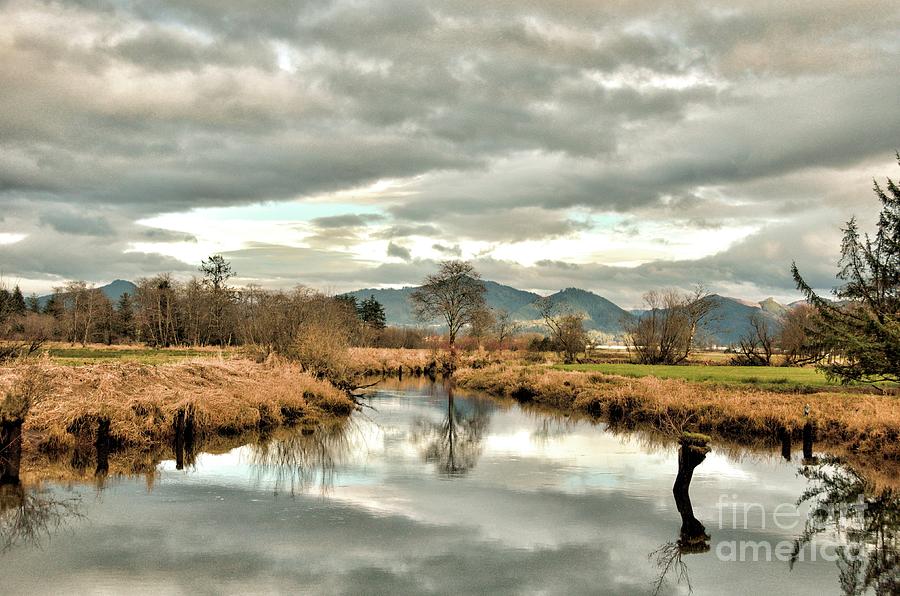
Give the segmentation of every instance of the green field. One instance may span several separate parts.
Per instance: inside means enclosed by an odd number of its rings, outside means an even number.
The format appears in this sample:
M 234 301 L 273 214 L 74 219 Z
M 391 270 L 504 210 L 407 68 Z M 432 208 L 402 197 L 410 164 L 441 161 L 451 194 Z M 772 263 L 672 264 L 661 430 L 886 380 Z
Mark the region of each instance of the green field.
M 51 358 L 60 364 L 75 365 L 93 364 L 107 362 L 137 362 L 145 364 L 164 364 L 197 357 L 217 356 L 218 352 L 188 349 L 118 348 L 73 347 L 69 348 L 54 347 L 47 350 Z
M 672 378 L 700 382 L 711 382 L 730 385 L 753 385 L 778 390 L 795 390 L 807 388 L 836 387 L 838 383 L 829 382 L 824 374 L 813 368 L 726 366 L 689 365 L 680 366 L 670 365 L 650 365 L 619 363 L 557 365 L 558 369 L 575 371 L 594 372 L 631 377 L 653 376 L 666 379 Z

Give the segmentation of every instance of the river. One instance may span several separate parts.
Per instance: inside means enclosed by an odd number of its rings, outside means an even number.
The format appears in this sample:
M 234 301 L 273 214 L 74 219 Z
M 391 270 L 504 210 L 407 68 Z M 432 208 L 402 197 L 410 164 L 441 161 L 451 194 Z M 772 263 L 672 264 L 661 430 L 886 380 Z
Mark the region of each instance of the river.
M 688 486 L 672 492 L 680 462 L 677 443 L 646 432 L 615 430 L 600 422 L 526 409 L 515 404 L 455 391 L 451 398 L 445 384 L 416 380 L 386 382 L 365 400 L 367 406 L 342 425 L 311 433 L 281 432 L 266 440 L 217 454 L 200 453 L 184 466 L 164 460 L 153 477 L 109 477 L 101 484 L 46 484 L 3 492 L 1 593 L 239 593 L 654 594 L 770 594 L 897 593 L 897 499 L 890 493 L 871 494 L 857 477 L 826 459 L 715 445 L 696 468 Z M 846 505 L 812 514 L 814 504 L 835 500 Z M 797 506 L 802 495 L 822 489 Z

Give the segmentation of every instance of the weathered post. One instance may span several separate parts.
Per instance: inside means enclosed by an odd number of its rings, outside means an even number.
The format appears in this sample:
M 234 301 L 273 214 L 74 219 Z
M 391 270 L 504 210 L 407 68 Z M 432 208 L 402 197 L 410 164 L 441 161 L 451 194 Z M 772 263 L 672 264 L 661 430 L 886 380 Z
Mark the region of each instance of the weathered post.
M 813 445 L 815 437 L 815 430 L 812 421 L 807 421 L 804 426 L 803 431 L 803 454 L 804 460 L 811 461 L 814 459 L 813 452 Z
M 184 428 L 184 421 L 185 413 L 183 408 L 176 413 L 174 425 L 174 447 L 176 462 L 176 470 L 182 470 L 184 465 L 184 436 L 183 432 Z
M 787 461 L 791 461 L 791 453 L 792 445 L 790 432 L 786 428 L 782 427 L 779 430 L 779 436 L 781 444 L 781 456 Z
M 803 447 L 803 457 L 806 463 L 816 463 L 813 454 L 813 443 L 815 439 L 815 429 L 812 421 L 809 416 L 811 410 L 809 404 L 807 404 L 804 409 L 804 416 L 806 419 L 803 429 L 802 435 Z
M 14 483 L 18 482 L 21 460 L 22 426 L 24 420 L 18 419 L 0 421 L 0 483 Z
M 176 413 L 174 424 L 175 443 L 176 469 L 182 470 L 185 464 L 191 465 L 193 461 L 194 429 L 194 419 L 192 410 L 181 409 Z
M 99 418 L 97 426 L 97 434 L 95 442 L 96 452 L 96 464 L 95 476 L 104 476 L 108 473 L 109 467 L 108 459 L 110 448 L 110 437 L 109 433 L 110 427 L 110 420 L 107 418 Z

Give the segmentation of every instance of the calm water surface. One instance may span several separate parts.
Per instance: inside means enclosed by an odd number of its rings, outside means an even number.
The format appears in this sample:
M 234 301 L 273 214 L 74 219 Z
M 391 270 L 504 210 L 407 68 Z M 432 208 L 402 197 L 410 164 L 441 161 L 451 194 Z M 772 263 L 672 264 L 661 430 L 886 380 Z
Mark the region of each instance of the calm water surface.
M 642 433 L 614 433 L 603 424 L 546 415 L 490 399 L 458 394 L 451 399 L 442 384 L 415 381 L 384 386 L 342 429 L 307 434 L 283 433 L 272 440 L 219 454 L 201 454 L 182 471 L 171 461 L 163 462 L 150 489 L 145 478 L 108 478 L 102 489 L 90 485 L 54 486 L 38 491 L 26 487 L 13 508 L 5 495 L 4 532 L 16 531 L 0 556 L 0 592 L 12 594 L 92 592 L 105 593 L 250 593 L 265 592 L 368 593 L 532 593 L 713 594 L 806 594 L 861 593 L 868 578 L 868 593 L 897 593 L 897 507 L 891 495 L 867 498 L 868 513 L 824 511 L 818 523 L 807 502 L 798 509 L 793 506 L 807 489 L 824 488 L 818 499 L 857 503 L 859 482 L 835 468 L 774 454 L 729 455 L 715 448 L 694 471 L 687 504 L 672 494 L 680 460 L 677 445 L 657 442 Z M 800 561 L 789 562 L 795 543 L 807 530 Z M 26 524 L 35 523 L 34 535 L 19 535 Z

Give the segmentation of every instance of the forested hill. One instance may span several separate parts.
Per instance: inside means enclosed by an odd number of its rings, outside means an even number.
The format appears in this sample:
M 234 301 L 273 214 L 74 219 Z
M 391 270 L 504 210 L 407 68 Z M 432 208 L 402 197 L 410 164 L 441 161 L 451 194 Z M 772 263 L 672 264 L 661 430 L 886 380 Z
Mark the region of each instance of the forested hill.
M 97 288 L 111 301 L 115 304 L 125 292 L 133 296 L 135 292 L 136 288 L 135 284 L 130 281 L 124 280 L 116 280 L 108 284 Z M 40 308 L 44 308 L 52 295 L 45 295 L 38 297 L 38 303 Z

